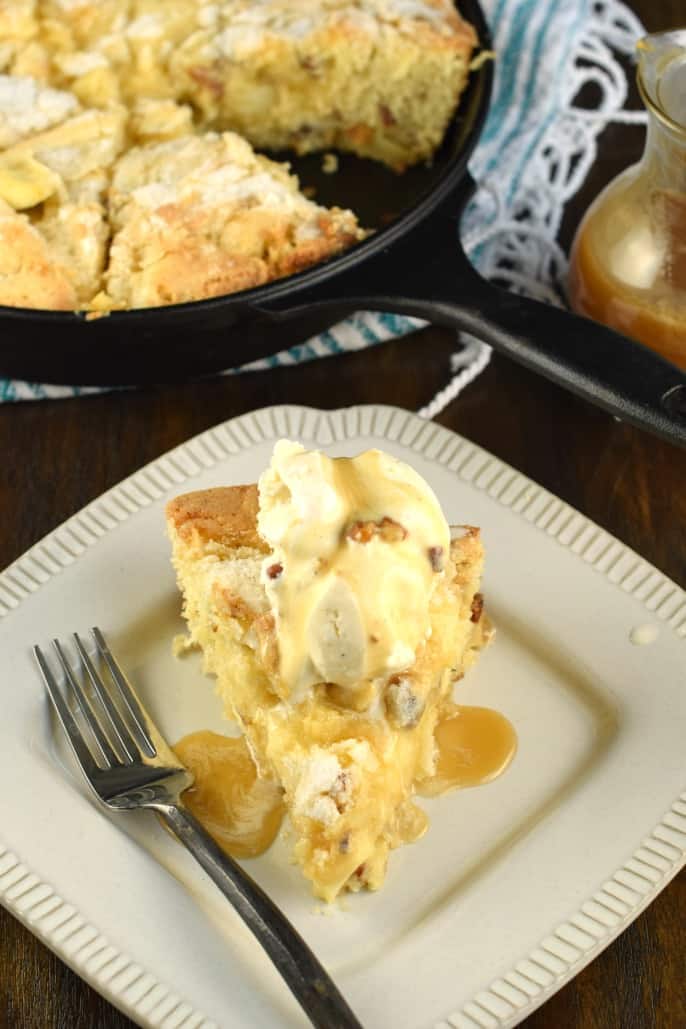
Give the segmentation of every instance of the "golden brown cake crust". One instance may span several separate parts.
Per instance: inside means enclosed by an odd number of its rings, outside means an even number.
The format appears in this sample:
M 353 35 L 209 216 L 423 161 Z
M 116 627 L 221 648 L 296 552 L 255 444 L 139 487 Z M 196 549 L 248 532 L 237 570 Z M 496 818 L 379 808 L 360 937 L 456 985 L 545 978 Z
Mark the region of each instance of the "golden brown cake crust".
M 115 165 L 109 194 L 109 220 L 114 234 L 105 279 L 106 290 L 114 308 L 138 308 L 191 301 L 250 288 L 295 272 L 332 255 L 363 237 L 352 212 L 319 207 L 299 192 L 297 179 L 283 166 L 255 153 L 246 142 L 234 133 L 190 135 L 130 149 Z
M 0 304 L 23 307 L 45 306 L 55 310 L 68 310 L 78 306 L 77 294 L 67 268 L 53 258 L 45 241 L 30 223 L 27 217 L 11 209 L 0 199 Z
M 195 535 L 205 542 L 211 541 L 229 547 L 251 547 L 265 552 L 269 549 L 257 532 L 258 492 L 256 484 L 212 488 L 181 495 L 169 502 L 166 508 L 167 523 L 187 542 Z
M 229 547 L 251 547 L 266 553 L 270 549 L 257 531 L 257 518 L 259 507 L 258 489 L 256 483 L 238 486 L 218 487 L 192 492 L 178 496 L 168 503 L 166 509 L 167 522 L 186 542 L 195 534 L 205 543 L 210 541 Z M 451 556 L 456 565 L 455 581 L 462 586 L 467 577 L 466 573 L 482 555 L 482 546 L 479 528 L 472 526 L 453 526 L 453 538 L 451 542 Z

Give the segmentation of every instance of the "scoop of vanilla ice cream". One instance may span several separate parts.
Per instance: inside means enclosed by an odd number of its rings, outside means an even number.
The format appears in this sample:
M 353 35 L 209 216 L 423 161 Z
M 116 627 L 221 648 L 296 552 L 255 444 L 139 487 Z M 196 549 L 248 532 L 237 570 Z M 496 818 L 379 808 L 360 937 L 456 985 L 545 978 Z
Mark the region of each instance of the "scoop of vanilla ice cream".
M 315 683 L 327 682 L 354 689 L 371 680 L 397 673 L 412 665 L 419 645 L 430 633 L 429 605 L 449 551 L 450 531 L 437 499 L 422 477 L 406 464 L 378 450 L 369 450 L 353 458 L 331 458 L 286 439 L 276 443 L 270 465 L 260 478 L 258 528 L 273 552 L 263 561 L 262 580 L 275 621 L 282 683 L 294 700 Z

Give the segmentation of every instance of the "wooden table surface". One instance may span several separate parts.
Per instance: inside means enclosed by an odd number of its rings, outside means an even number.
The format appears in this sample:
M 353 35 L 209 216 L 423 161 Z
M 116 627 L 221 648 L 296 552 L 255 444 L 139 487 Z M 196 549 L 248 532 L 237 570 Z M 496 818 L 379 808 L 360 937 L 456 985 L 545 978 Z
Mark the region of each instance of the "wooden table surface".
M 453 333 L 429 328 L 413 337 L 368 351 L 292 368 L 211 381 L 66 400 L 0 406 L 0 567 L 4 567 L 37 540 L 113 484 L 188 437 L 224 419 L 271 403 L 294 402 L 330 408 L 354 403 L 385 402 L 417 410 L 447 381 Z M 633 548 L 682 586 L 686 584 L 686 454 L 611 418 L 503 358 L 494 356 L 486 372 L 438 417 L 439 422 L 462 433 L 551 490 Z M 528 1029 L 683 1029 L 686 1025 L 686 875 L 682 872 L 614 943 L 522 1024 Z M 133 1024 L 96 994 L 4 910 L 0 908 L 0 1029 L 123 1029 Z M 599 159 L 580 195 L 570 204 L 562 232 L 565 246 L 581 213 L 601 186 L 641 153 L 641 130 L 611 127 L 602 136 Z M 632 5 L 652 32 L 685 21 L 683 0 L 634 0 Z

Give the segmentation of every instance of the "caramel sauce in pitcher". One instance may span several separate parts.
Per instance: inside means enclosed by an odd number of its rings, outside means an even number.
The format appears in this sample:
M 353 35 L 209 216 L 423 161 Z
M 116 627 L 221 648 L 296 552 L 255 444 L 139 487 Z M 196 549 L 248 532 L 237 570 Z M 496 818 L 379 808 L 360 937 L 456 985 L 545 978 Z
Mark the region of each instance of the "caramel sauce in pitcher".
M 637 84 L 649 115 L 645 147 L 641 160 L 614 179 L 599 195 L 580 224 L 572 249 L 568 287 L 571 306 L 579 313 L 603 323 L 644 344 L 682 368 L 686 368 L 686 106 L 686 29 L 649 35 L 638 42 L 639 62 Z M 578 344 L 584 346 L 583 333 Z
M 571 306 L 579 313 L 610 326 L 657 351 L 681 368 L 686 368 L 686 195 L 673 190 L 653 189 L 643 209 L 631 201 L 630 191 L 619 190 L 604 198 L 603 205 L 590 211 L 576 238 L 570 262 L 569 295 Z

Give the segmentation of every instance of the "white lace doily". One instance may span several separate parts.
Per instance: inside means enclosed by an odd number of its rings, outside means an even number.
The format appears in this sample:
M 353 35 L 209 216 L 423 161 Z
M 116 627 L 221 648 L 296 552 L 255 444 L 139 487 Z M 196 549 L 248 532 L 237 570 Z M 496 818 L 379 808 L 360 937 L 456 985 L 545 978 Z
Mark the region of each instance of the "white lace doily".
M 618 57 L 632 54 L 644 28 L 630 10 L 618 0 L 481 0 L 491 28 L 497 57 L 493 102 L 484 131 L 469 167 L 480 188 L 466 213 L 462 232 L 464 247 L 482 274 L 538 299 L 561 304 L 567 265 L 565 255 L 556 241 L 566 201 L 578 190 L 595 158 L 597 137 L 609 121 L 645 121 L 643 113 L 624 111 L 628 83 Z M 236 373 L 297 363 L 364 348 L 407 333 L 425 324 L 421 320 L 388 314 L 361 312 L 303 344 L 232 371 Z M 435 416 L 485 369 L 490 357 L 490 347 L 462 334 L 451 360 L 451 380 L 419 413 L 427 419 Z M 94 391 L 0 380 L 0 401 L 70 396 Z M 580 92 L 587 85 L 593 85 L 594 108 L 580 106 Z

